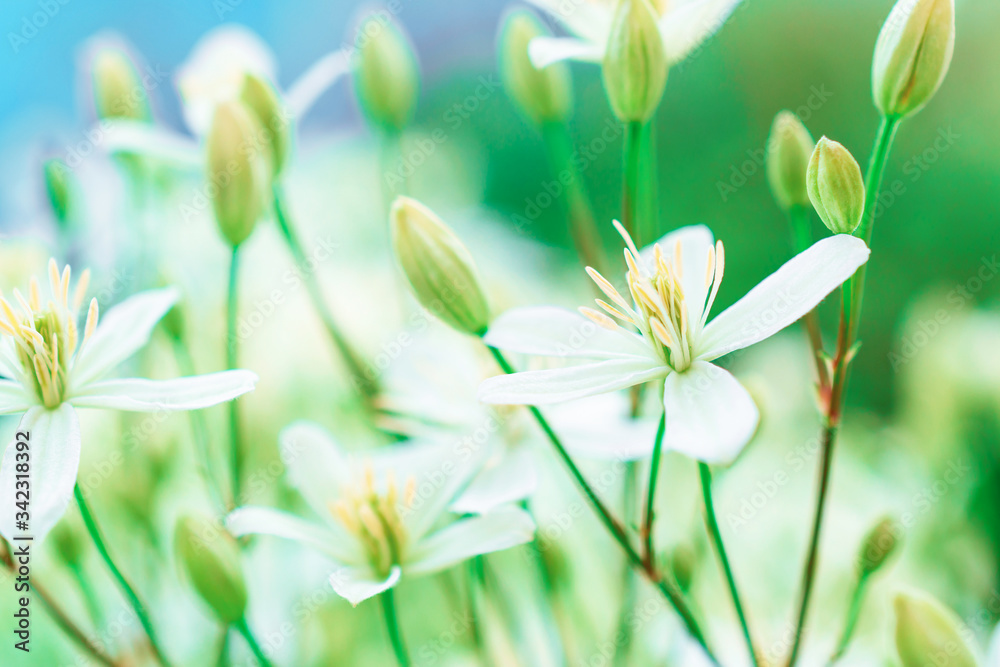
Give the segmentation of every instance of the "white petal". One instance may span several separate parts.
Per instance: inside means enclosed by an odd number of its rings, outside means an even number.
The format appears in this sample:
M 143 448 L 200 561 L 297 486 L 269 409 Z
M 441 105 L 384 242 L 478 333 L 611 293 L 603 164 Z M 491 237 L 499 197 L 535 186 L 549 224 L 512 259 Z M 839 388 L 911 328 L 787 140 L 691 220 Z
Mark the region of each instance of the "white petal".
M 353 540 L 344 541 L 321 525 L 312 523 L 285 512 L 265 507 L 246 506 L 237 508 L 226 517 L 226 528 L 236 537 L 253 534 L 274 536 L 299 542 L 314 548 L 341 563 L 355 564 L 363 562 L 359 545 Z
M 25 462 L 17 458 L 16 438 L 6 449 L 0 468 L 0 532 L 8 541 L 17 536 L 31 535 L 37 545 L 62 517 L 72 497 L 79 465 L 81 440 L 78 417 L 72 406 L 64 403 L 53 411 L 39 406 L 31 408 L 21 419 L 17 431 L 29 434 L 28 489 L 28 530 L 16 530 L 17 512 L 21 511 L 14 502 L 23 498 L 17 495 L 18 472 L 16 466 Z
M 99 320 L 99 324 L 90 339 L 83 342 L 72 365 L 70 381 L 71 387 L 81 387 L 103 376 L 146 344 L 154 327 L 173 306 L 180 294 L 175 288 L 164 288 L 142 292 L 133 296 L 113 307 Z
M 720 29 L 741 0 L 693 0 L 667 12 L 660 22 L 660 28 L 669 62 L 673 65 L 684 59 L 699 45 Z
M 481 516 L 460 520 L 419 542 L 407 556 L 405 568 L 407 574 L 428 574 L 445 569 L 474 556 L 506 549 L 531 541 L 535 531 L 535 523 L 528 513 L 518 508 L 506 507 Z
M 708 293 L 708 285 L 706 279 L 708 268 L 709 251 L 714 247 L 714 236 L 706 225 L 693 225 L 680 228 L 665 235 L 652 245 L 641 250 L 641 257 L 646 265 L 652 270 L 654 252 L 653 247 L 659 245 L 667 260 L 673 263 L 675 255 L 675 248 L 680 244 L 682 272 L 680 278 L 690 321 L 692 327 L 699 326 Z
M 0 340 L 0 375 L 18 382 L 28 387 L 32 382 L 31 378 L 25 374 L 18 356 L 13 339 L 7 336 L 3 336 Z
M 335 592 L 355 606 L 361 602 L 383 592 L 396 585 L 401 577 L 402 571 L 398 566 L 392 567 L 388 576 L 384 578 L 377 576 L 369 567 L 350 567 L 344 566 L 339 568 L 331 574 L 329 580 Z
M 486 403 L 509 405 L 540 405 L 567 401 L 621 389 L 665 376 L 670 370 L 662 362 L 649 359 L 614 359 L 565 368 L 522 372 L 488 378 L 481 384 L 478 393 L 479 400 Z
M 37 405 L 39 402 L 36 396 L 25 389 L 23 385 L 18 382 L 0 379 L 0 415 L 19 413 L 24 412 L 33 406 Z
M 549 14 L 565 27 L 570 32 L 577 36 L 602 46 L 606 43 L 613 17 L 613 4 L 585 1 L 581 2 L 561 0 L 528 0 L 528 2 Z
M 306 114 L 320 96 L 349 71 L 349 64 L 346 51 L 338 50 L 327 54 L 314 63 L 290 86 L 285 98 L 290 111 L 293 118 L 299 119 Z
M 451 511 L 460 514 L 485 514 L 501 506 L 528 498 L 536 491 L 538 480 L 534 461 L 527 446 L 511 446 L 501 443 L 501 451 L 495 460 L 488 461 L 457 499 L 450 506 Z
M 326 517 L 330 515 L 330 504 L 338 499 L 345 484 L 351 481 L 351 459 L 329 433 L 321 425 L 303 420 L 295 422 L 283 429 L 279 435 L 281 457 L 288 471 L 292 483 L 318 515 Z
M 759 421 L 758 410 L 748 392 L 728 371 L 704 361 L 697 361 L 683 373 L 674 373 L 666 378 L 664 393 L 664 407 L 666 411 L 666 428 L 664 446 L 706 463 L 727 463 L 733 460 L 752 437 Z
M 528 52 L 532 63 L 536 68 L 541 69 L 558 62 L 565 60 L 575 60 L 585 62 L 600 63 L 604 55 L 604 47 L 591 42 L 567 37 L 542 37 L 534 37 L 529 43 Z
M 620 392 L 595 396 L 547 408 L 545 415 L 570 452 L 580 456 L 602 460 L 625 461 L 643 459 L 651 454 L 658 425 L 659 417 L 648 417 L 632 418 L 630 414 L 631 406 L 627 393 Z
M 610 359 L 655 359 L 655 354 L 641 337 L 624 329 L 613 331 L 601 327 L 580 313 L 561 308 L 548 306 L 514 308 L 507 311 L 493 321 L 483 339 L 489 345 L 500 349 L 533 355 L 569 358 Z
M 192 410 L 211 406 L 231 400 L 253 390 L 258 379 L 255 373 L 244 370 L 232 370 L 196 376 L 165 380 L 156 380 L 133 378 L 105 380 L 88 384 L 71 395 L 69 402 L 78 407 L 103 408 L 142 412 Z
M 708 324 L 695 342 L 695 357 L 709 361 L 768 338 L 796 321 L 815 307 L 832 291 L 850 277 L 868 260 L 869 250 L 863 240 L 846 234 L 840 234 L 823 239 L 790 260 Z
M 122 119 L 110 120 L 102 120 L 102 128 L 108 128 L 102 135 L 101 147 L 109 153 L 133 153 L 161 160 L 177 168 L 192 171 L 199 171 L 204 169 L 203 155 L 197 142 L 189 137 L 158 126 L 143 122 Z

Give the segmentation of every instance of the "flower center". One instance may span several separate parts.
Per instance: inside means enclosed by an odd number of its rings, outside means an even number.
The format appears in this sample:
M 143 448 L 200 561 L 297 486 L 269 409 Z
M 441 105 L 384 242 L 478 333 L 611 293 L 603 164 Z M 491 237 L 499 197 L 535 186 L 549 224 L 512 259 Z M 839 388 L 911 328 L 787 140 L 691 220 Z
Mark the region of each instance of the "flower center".
M 408 537 L 401 517 L 413 504 L 416 494 L 416 479 L 412 476 L 407 477 L 402 487 L 398 487 L 394 470 L 386 471 L 382 490 L 377 486 L 374 469 L 370 462 L 364 466 L 363 477 L 358 483 L 347 487 L 339 500 L 331 503 L 330 510 L 343 526 L 358 538 L 364 546 L 376 571 L 386 576 L 394 565 L 398 565 Z
M 17 290 L 13 291 L 14 302 L 18 305 L 17 311 L 6 298 L 0 297 L 0 330 L 12 338 L 23 376 L 17 379 L 34 390 L 41 403 L 48 408 L 58 407 L 64 400 L 68 387 L 68 371 L 72 357 L 77 350 L 78 336 L 76 317 L 89 281 L 89 272 L 85 271 L 78 282 L 72 303 L 69 299 L 70 267 L 66 266 L 60 275 L 54 260 L 49 260 L 50 298 L 43 303 L 38 280 L 33 277 L 29 283 L 29 295 L 27 299 Z M 85 330 L 84 341 L 88 340 L 96 326 L 98 315 L 97 303 L 95 298 L 90 305 Z

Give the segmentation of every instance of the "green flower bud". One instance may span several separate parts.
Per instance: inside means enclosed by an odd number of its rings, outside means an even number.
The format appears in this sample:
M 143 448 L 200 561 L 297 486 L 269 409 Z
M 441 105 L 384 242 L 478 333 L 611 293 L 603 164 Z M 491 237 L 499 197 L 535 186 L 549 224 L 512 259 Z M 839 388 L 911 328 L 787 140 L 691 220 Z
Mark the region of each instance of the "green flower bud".
M 70 170 L 61 160 L 53 158 L 46 161 L 43 167 L 44 176 L 47 195 L 56 219 L 61 227 L 65 227 L 70 219 L 74 185 Z
M 231 535 L 212 521 L 201 517 L 189 516 L 181 519 L 175 528 L 175 544 L 178 558 L 183 565 L 196 591 L 224 623 L 232 624 L 243 619 L 247 604 L 247 590 L 241 566 L 239 546 Z
M 816 144 L 809 132 L 793 112 L 785 110 L 778 113 L 773 121 L 767 145 L 766 169 L 771 191 L 781 207 L 786 210 L 796 206 L 809 206 L 810 202 L 806 184 L 807 167 Z
M 453 232 L 429 209 L 418 201 L 405 197 L 398 197 L 392 206 L 390 217 L 393 246 L 400 265 L 404 272 L 418 301 L 442 320 L 457 330 L 476 335 L 483 335 L 490 321 L 489 308 L 470 253 Z
M 516 10 L 508 14 L 501 30 L 499 42 L 499 67 L 502 81 L 507 92 L 524 114 L 536 123 L 561 122 L 569 116 L 572 96 L 572 84 L 568 66 L 564 63 L 556 63 L 542 69 L 535 68 L 528 55 L 528 45 L 533 38 L 550 34 L 534 14 L 526 10 Z
M 415 54 L 406 36 L 388 17 L 384 12 L 377 12 L 364 19 L 358 30 L 359 45 L 355 67 L 354 82 L 356 94 L 363 111 L 372 123 L 394 131 L 402 130 L 411 118 L 416 104 L 419 87 L 419 71 Z
M 882 567 L 886 561 L 894 552 L 898 546 L 902 528 L 896 521 L 890 518 L 883 518 L 869 531 L 863 543 L 858 559 L 859 567 L 865 575 L 873 573 Z
M 290 120 L 289 112 L 282 102 L 273 85 L 256 75 L 248 73 L 245 78 L 240 99 L 255 115 L 261 127 L 267 130 L 266 142 L 269 148 L 268 152 L 272 174 L 276 177 L 286 163 L 291 143 Z
M 863 213 L 865 201 L 865 189 L 859 166 L 849 151 L 840 144 L 824 136 L 818 142 L 809 161 L 807 173 L 807 189 L 810 200 L 826 226 L 834 234 L 851 233 L 858 227 Z
M 150 121 L 151 115 L 148 98 L 145 89 L 131 60 L 123 51 L 112 48 L 105 48 L 96 54 L 93 60 L 93 81 L 95 105 L 98 117 L 102 119 L 124 119 L 142 121 Z
M 252 232 L 257 221 L 264 213 L 270 189 L 271 176 L 268 162 L 269 148 L 260 141 L 264 131 L 253 114 L 243 103 L 234 100 L 218 104 L 207 139 L 207 146 L 210 189 L 215 216 L 220 230 L 229 243 L 235 246 L 246 240 Z
M 969 632 L 955 613 L 930 596 L 916 591 L 898 593 L 894 601 L 896 620 L 896 645 L 903 667 L 925 667 L 930 664 L 939 667 L 978 667 L 978 662 L 965 637 Z
M 903 117 L 917 112 L 933 97 L 946 75 L 953 55 L 955 34 L 954 0 L 899 0 L 890 13 L 880 33 L 875 46 L 872 71 L 872 85 L 875 104 L 884 115 Z
M 661 34 L 658 25 L 658 15 L 647 0 L 621 0 L 612 22 L 603 65 L 603 80 L 613 112 L 623 122 L 644 122 L 652 116 L 660 102 L 665 88 L 668 71 L 668 62 Z
M 76 527 L 68 521 L 62 521 L 53 530 L 50 537 L 55 546 L 55 551 L 63 562 L 71 568 L 79 567 L 86 549 L 86 543 Z

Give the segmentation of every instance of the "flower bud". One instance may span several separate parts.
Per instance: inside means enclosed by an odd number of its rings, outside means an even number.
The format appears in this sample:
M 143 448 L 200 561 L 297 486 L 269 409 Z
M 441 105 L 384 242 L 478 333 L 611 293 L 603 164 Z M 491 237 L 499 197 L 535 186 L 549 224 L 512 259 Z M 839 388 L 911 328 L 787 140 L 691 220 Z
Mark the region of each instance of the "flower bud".
M 859 567 L 866 576 L 880 569 L 896 549 L 899 543 L 899 539 L 902 528 L 897 522 L 887 517 L 882 519 L 869 531 L 862 545 L 858 560 Z
M 953 55 L 955 32 L 954 0 L 898 0 L 889 15 L 877 39 L 873 58 L 872 77 L 873 96 L 877 107 L 885 116 L 900 117 L 912 114 L 919 110 L 933 97 L 946 75 Z
M 51 539 L 55 546 L 55 552 L 63 562 L 71 568 L 80 567 L 86 550 L 86 543 L 75 526 L 67 521 L 62 521 L 52 530 Z
M 896 645 L 903 667 L 924 667 L 929 664 L 941 667 L 977 667 L 978 661 L 965 639 L 968 631 L 956 614 L 933 598 L 923 593 L 914 591 L 898 593 L 894 601 L 896 620 Z
M 245 106 L 254 113 L 261 127 L 267 130 L 266 142 L 268 146 L 268 154 L 272 175 L 276 177 L 281 171 L 286 162 L 290 146 L 290 116 L 273 85 L 257 75 L 248 72 L 245 77 L 240 97 Z
M 70 219 L 71 207 L 73 195 L 73 183 L 71 173 L 68 168 L 61 160 L 55 158 L 45 161 L 43 168 L 46 190 L 50 204 L 56 219 L 61 227 L 65 227 Z
M 178 558 L 183 565 L 196 591 L 224 623 L 232 624 L 243 619 L 247 604 L 247 590 L 241 566 L 239 548 L 233 536 L 216 524 L 202 517 L 189 516 L 181 519 L 175 528 L 175 544 Z
M 569 116 L 572 93 L 572 87 L 569 69 L 565 63 L 555 63 L 539 70 L 532 63 L 528 54 L 528 46 L 533 38 L 550 34 L 532 12 L 524 10 L 516 10 L 508 14 L 500 34 L 499 45 L 499 67 L 502 81 L 508 94 L 526 116 L 538 124 L 563 121 Z
M 250 237 L 257 221 L 265 211 L 271 178 L 268 162 L 268 147 L 261 142 L 262 128 L 251 111 L 240 102 L 234 100 L 218 104 L 207 139 L 209 189 L 217 222 L 223 236 L 235 247 Z
M 376 12 L 364 19 L 358 30 L 359 45 L 354 71 L 354 82 L 356 94 L 363 111 L 372 123 L 394 131 L 400 130 L 409 122 L 416 104 L 419 86 L 419 74 L 417 60 L 409 41 L 403 33 L 384 12 Z
M 668 62 L 661 34 L 658 25 L 658 16 L 647 0 L 621 0 L 612 22 L 603 63 L 603 79 L 612 109 L 622 122 L 645 122 L 653 115 L 662 97 L 668 75 Z
M 489 308 L 470 253 L 453 232 L 429 209 L 418 201 L 405 197 L 398 197 L 392 206 L 390 221 L 395 253 L 417 299 L 422 305 L 457 330 L 476 335 L 483 335 L 489 323 Z
M 809 161 L 807 173 L 807 189 L 810 200 L 826 226 L 833 234 L 851 233 L 858 227 L 863 213 L 865 201 L 865 189 L 859 166 L 849 151 L 840 144 L 824 136 L 818 142 Z
M 151 115 L 147 94 L 131 59 L 121 50 L 109 47 L 95 53 L 92 72 L 96 112 L 100 119 L 122 119 L 142 121 L 150 121 Z
M 816 144 L 809 132 L 793 112 L 785 110 L 778 113 L 773 122 L 768 141 L 767 149 L 766 168 L 771 191 L 781 207 L 786 210 L 796 206 L 809 206 L 810 202 L 806 184 L 807 167 Z

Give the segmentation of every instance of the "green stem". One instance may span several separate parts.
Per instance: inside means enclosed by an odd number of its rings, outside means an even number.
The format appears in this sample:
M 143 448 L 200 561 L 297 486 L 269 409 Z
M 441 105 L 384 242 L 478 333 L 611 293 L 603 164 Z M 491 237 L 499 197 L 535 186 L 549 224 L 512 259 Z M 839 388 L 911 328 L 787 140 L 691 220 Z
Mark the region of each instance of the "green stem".
M 400 667 L 409 667 L 411 663 L 400 628 L 395 605 L 393 590 L 391 588 L 380 594 L 388 633 L 396 659 Z
M 238 304 L 239 245 L 235 245 L 232 249 L 227 292 L 227 303 L 226 366 L 231 371 L 237 368 L 238 347 L 237 328 Z M 238 401 L 233 400 L 228 403 L 229 428 L 230 432 L 231 478 L 232 495 L 234 506 L 239 504 L 242 467 L 243 448 L 239 406 Z
M 845 626 L 841 636 L 833 653 L 830 658 L 829 665 L 839 661 L 846 651 L 849 644 L 852 638 L 862 607 L 869 574 L 863 571 L 859 576 L 857 583 L 853 592 L 847 615 Z
M 645 149 L 643 153 L 643 170 L 640 181 L 646 185 L 641 189 L 644 195 L 643 199 L 644 207 L 639 219 L 645 223 L 639 228 L 641 236 L 647 244 L 660 237 L 658 224 L 660 219 L 659 200 L 659 182 L 656 137 L 656 122 L 654 118 L 647 123 L 646 128 Z
M 641 570 L 672 605 L 686 627 L 689 633 L 702 647 L 713 663 L 718 664 L 711 650 L 708 646 L 699 624 L 675 584 L 666 580 L 657 570 L 654 563 L 641 557 L 638 551 L 633 547 L 623 526 L 612 514 L 597 495 L 575 463 L 548 422 L 535 406 L 528 406 L 530 412 L 556 450 L 557 453 L 611 535 L 623 550 L 634 568 Z M 503 371 L 509 375 L 516 371 L 498 349 L 487 346 L 491 353 Z
M 308 259 L 288 217 L 284 194 L 279 184 L 275 183 L 273 191 L 274 195 L 274 207 L 279 228 L 287 244 L 304 282 L 313 305 L 330 339 L 338 353 L 345 363 L 354 385 L 360 393 L 366 409 L 373 410 L 373 401 L 378 391 L 377 381 L 373 377 L 367 366 L 337 325 L 330 310 L 327 306 L 315 270 L 308 267 Z
M 816 368 L 819 387 L 824 389 L 829 387 L 830 378 L 827 365 L 824 360 L 824 346 L 817 307 L 802 317 L 802 322 L 807 334 L 813 354 L 813 358 Z M 802 253 L 812 245 L 812 236 L 809 226 L 809 207 L 794 204 L 788 212 L 796 253 Z
M 81 592 L 88 613 L 95 627 L 100 627 L 102 620 L 101 609 L 93 589 L 86 577 L 80 563 L 75 563 L 68 566 Z
M 478 609 L 478 597 L 479 593 L 477 589 L 482 583 L 482 564 L 478 557 L 468 560 L 465 567 L 466 581 L 467 603 L 471 632 L 476 653 L 480 658 L 485 658 L 483 630 Z
M 618 622 L 618 630 L 615 636 L 618 641 L 614 642 L 613 665 L 627 665 L 633 633 L 633 624 L 631 620 L 631 615 L 635 605 L 637 592 L 636 577 L 631 564 L 625 561 L 622 582 L 622 602 Z M 638 472 L 638 464 L 634 461 L 628 461 L 625 465 L 625 474 L 623 488 L 623 514 L 626 525 L 633 525 L 637 523 L 636 513 L 637 507 L 635 501 Z
M 659 472 L 666 421 L 665 409 L 661 414 L 655 438 L 650 467 L 650 474 L 647 489 L 644 524 L 641 532 L 644 540 L 644 557 L 650 562 L 654 562 L 653 526 L 655 518 L 654 513 L 655 494 Z
M 699 473 L 705 509 L 706 524 L 724 572 L 734 606 L 738 616 L 752 663 L 755 667 L 759 664 L 750 629 L 732 569 L 728 558 L 715 512 L 711 489 L 712 483 L 712 475 L 708 464 L 699 461 Z
M 107 548 L 99 528 L 79 485 L 74 485 L 74 494 L 87 530 L 99 553 L 119 587 L 134 611 L 147 636 L 148 640 L 158 662 L 165 667 L 169 667 L 169 663 L 159 645 L 154 628 L 145 607 L 132 587 L 115 563 Z
M 252 632 L 244 616 L 234 625 L 244 638 L 251 650 L 257 660 L 262 667 L 271 667 L 271 664 Z
M 622 224 L 638 247 L 642 247 L 642 240 L 639 235 L 640 226 L 637 217 L 639 200 L 638 193 L 640 180 L 642 157 L 642 146 L 644 135 L 644 123 L 636 121 L 626 122 L 626 138 L 624 150 L 624 164 L 622 210 Z

